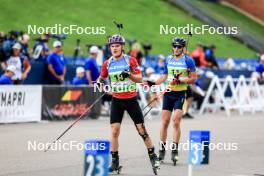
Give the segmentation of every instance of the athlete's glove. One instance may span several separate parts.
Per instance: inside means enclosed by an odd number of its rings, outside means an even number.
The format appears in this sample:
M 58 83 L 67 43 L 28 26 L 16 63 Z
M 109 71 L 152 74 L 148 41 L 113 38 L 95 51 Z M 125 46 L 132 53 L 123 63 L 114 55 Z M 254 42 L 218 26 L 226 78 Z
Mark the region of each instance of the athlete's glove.
M 181 83 L 179 79 L 174 78 L 171 83 L 171 85 L 179 85 Z
M 122 80 L 126 79 L 124 78 L 129 78 L 131 74 L 132 73 L 128 70 L 125 70 L 124 72 L 123 70 L 119 76 L 119 79 Z
M 152 86 L 156 84 L 154 83 L 156 82 L 152 81 L 147 80 L 147 83 L 150 88 Z
M 171 83 L 171 85 L 177 85 L 181 84 L 182 78 L 183 77 L 179 77 L 183 74 L 181 73 L 174 75 L 174 77 Z

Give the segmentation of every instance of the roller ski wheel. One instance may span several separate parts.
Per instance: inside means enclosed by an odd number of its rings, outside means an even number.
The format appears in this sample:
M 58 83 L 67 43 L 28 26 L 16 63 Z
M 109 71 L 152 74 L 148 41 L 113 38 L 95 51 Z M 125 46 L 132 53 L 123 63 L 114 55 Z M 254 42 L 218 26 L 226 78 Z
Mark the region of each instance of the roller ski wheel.
M 171 159 L 173 163 L 174 166 L 176 166 L 178 159 L 179 161 L 178 151 L 172 151 L 172 154 Z
M 149 154 L 149 156 L 152 167 L 154 174 L 157 175 L 158 173 L 159 168 L 160 170 L 160 162 L 156 154 L 154 152 L 153 154 Z
M 110 166 L 109 170 L 109 174 L 120 174 L 122 169 L 122 166 L 118 166 L 117 168 L 111 168 Z
M 157 168 L 153 168 L 153 171 L 155 175 L 158 175 L 158 169 Z

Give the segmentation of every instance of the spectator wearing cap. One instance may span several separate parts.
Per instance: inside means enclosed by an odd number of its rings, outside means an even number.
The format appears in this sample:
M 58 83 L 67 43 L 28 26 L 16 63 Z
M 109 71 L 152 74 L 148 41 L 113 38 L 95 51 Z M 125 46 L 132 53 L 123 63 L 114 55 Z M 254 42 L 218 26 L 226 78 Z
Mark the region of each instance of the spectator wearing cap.
M 86 76 L 90 86 L 93 82 L 97 82 L 96 81 L 99 76 L 99 70 L 98 65 L 96 60 L 98 55 L 99 50 L 97 46 L 91 46 L 89 50 L 90 56 L 90 57 L 86 59 L 85 64 L 85 66 Z
M 15 73 L 12 78 L 14 84 L 22 84 L 23 82 L 27 77 L 31 69 L 31 66 L 28 57 L 21 54 L 21 46 L 18 42 L 14 44 L 12 48 L 12 53 L 10 57 L 3 64 L 4 69 L 10 66 L 14 66 L 15 68 Z
M 74 85 L 87 85 L 88 83 L 88 82 L 85 75 L 85 69 L 82 67 L 77 67 L 76 70 L 76 75 L 73 80 L 72 83 Z
M 14 67 L 16 66 L 11 65 L 9 66 L 8 66 L 5 72 L 0 78 L 0 85 L 9 85 L 13 84 L 13 82 L 11 78 L 14 76 L 16 68 Z
M 52 53 L 47 57 L 48 73 L 47 77 L 48 83 L 48 84 L 59 85 L 63 83 L 65 78 L 66 72 L 66 67 L 65 58 L 62 51 L 62 43 L 59 41 L 54 41 L 53 45 L 54 49 Z

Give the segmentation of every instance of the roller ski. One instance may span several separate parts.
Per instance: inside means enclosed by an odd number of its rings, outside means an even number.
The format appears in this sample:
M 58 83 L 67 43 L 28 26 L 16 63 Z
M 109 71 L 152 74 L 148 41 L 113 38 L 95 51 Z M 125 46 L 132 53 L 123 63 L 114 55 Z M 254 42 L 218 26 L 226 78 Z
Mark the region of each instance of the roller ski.
M 150 160 L 154 174 L 157 175 L 158 173 L 159 168 L 160 170 L 160 163 L 158 158 L 156 154 L 154 153 L 150 154 L 149 155 Z
M 172 150 L 171 156 L 171 160 L 172 160 L 174 166 L 176 166 L 176 164 L 179 159 L 178 150 Z
M 159 153 L 158 158 L 161 164 L 162 163 L 164 162 L 165 154 L 165 149 L 161 149 L 160 151 L 159 149 Z
M 121 172 L 122 166 L 119 165 L 119 157 L 115 158 L 113 158 L 112 161 L 111 166 L 109 168 L 109 174 L 120 174 Z

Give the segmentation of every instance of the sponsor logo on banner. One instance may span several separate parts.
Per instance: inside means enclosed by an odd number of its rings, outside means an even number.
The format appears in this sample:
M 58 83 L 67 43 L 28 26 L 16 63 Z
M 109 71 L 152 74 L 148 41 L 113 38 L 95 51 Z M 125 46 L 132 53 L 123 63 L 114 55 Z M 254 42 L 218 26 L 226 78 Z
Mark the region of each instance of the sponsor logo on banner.
M 78 117 L 86 112 L 87 108 L 91 105 L 95 98 L 97 94 L 93 92 L 93 88 L 81 87 L 63 87 L 59 86 L 57 87 L 51 86 L 53 87 L 44 87 L 43 96 L 43 110 L 42 114 L 45 120 L 46 119 L 63 119 L 74 118 Z M 99 113 L 101 112 L 96 112 Z
M 15 92 L 0 92 L 0 107 L 3 108 L 0 112 L 0 116 L 16 116 L 23 115 L 24 113 L 24 111 L 23 106 L 25 105 L 26 93 L 26 92 L 17 91 Z
M 77 90 L 73 91 L 74 90 L 68 90 L 70 91 L 66 91 L 61 100 L 64 101 L 75 101 L 81 96 L 82 92 L 81 90 Z
M 40 121 L 41 111 L 41 86 L 1 86 L 0 91 L 0 123 L 17 122 L 36 121 Z

